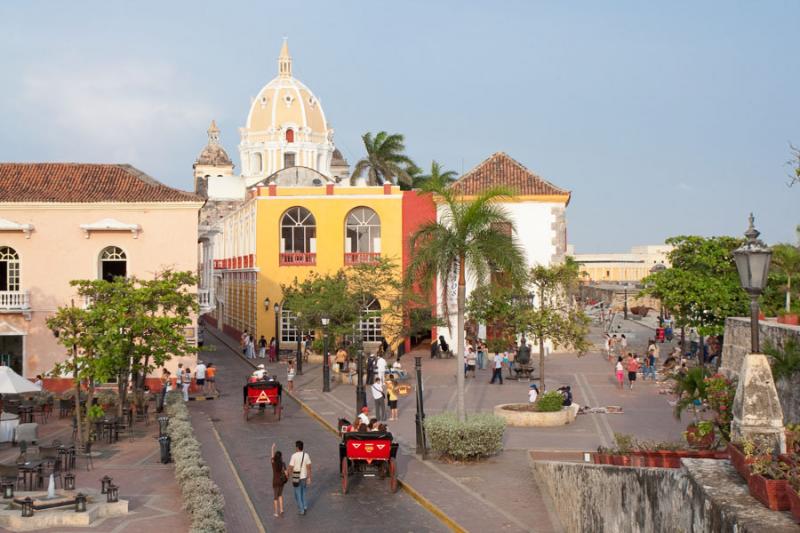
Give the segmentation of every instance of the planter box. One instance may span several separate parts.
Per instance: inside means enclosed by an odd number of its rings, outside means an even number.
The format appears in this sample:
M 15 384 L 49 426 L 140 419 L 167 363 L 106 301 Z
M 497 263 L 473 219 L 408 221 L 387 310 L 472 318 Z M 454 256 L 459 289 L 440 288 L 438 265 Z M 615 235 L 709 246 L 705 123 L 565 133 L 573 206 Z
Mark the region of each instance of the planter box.
M 618 466 L 631 466 L 631 459 L 630 455 L 611 455 L 611 464 Z
M 749 458 L 745 456 L 744 452 L 732 443 L 728 443 L 728 451 L 730 455 L 730 460 L 733 466 L 746 482 L 751 476 L 749 465 L 753 463 L 756 457 L 751 457 Z
M 559 411 L 549 412 L 523 411 L 518 411 L 506 409 L 507 406 L 516 405 L 520 404 L 499 404 L 494 407 L 494 414 L 505 419 L 507 426 L 524 427 L 547 427 L 562 426 L 571 423 L 575 420 L 579 408 L 578 404 L 574 403 L 570 406 L 564 407 Z
M 789 501 L 787 493 L 788 482 L 785 480 L 771 480 L 757 474 L 752 474 L 748 481 L 748 485 L 751 495 L 768 508 L 775 511 L 784 511 L 789 510 Z
M 787 488 L 787 496 L 789 501 L 790 509 L 795 520 L 800 524 L 800 495 L 789 485 Z
M 594 465 L 595 464 L 611 464 L 611 454 L 595 452 L 592 455 Z
M 800 316 L 796 314 L 786 314 L 782 316 L 778 316 L 778 323 L 797 326 L 800 325 Z

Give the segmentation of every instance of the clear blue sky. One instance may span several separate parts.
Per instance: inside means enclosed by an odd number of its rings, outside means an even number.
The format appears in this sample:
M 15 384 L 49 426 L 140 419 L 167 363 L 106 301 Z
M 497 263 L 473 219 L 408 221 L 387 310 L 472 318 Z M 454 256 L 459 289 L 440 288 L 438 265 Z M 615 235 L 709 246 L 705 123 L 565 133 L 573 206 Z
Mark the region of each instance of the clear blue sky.
M 428 2 L 114 1 L 3 2 L 0 6 L 0 59 L 3 74 L 0 86 L 0 161 L 130 162 L 173 187 L 192 188 L 191 165 L 205 142 L 208 123 L 214 117 L 221 128 L 223 144 L 238 165 L 238 128 L 244 125 L 251 97 L 274 76 L 281 38 L 288 35 L 296 75 L 318 95 L 336 132 L 335 141 L 352 164 L 361 155 L 360 134 L 381 129 L 406 134 L 408 153 L 424 167 L 434 158 L 460 173 L 502 149 L 550 181 L 574 192 L 568 211 L 569 239 L 579 252 L 624 250 L 634 244 L 658 243 L 672 234 L 742 234 L 750 210 L 767 242 L 794 241 L 794 226 L 800 222 L 800 187 L 786 188 L 790 141 L 800 146 L 800 2 L 596 2 Z

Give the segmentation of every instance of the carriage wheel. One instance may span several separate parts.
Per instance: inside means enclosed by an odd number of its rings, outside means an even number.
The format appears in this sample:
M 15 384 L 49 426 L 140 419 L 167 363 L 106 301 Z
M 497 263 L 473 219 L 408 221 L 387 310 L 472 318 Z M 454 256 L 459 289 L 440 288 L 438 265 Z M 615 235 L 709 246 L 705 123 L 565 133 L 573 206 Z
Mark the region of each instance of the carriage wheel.
M 395 493 L 398 489 L 398 481 L 396 475 L 396 463 L 394 458 L 390 458 L 389 463 L 390 487 L 391 492 Z
M 348 467 L 348 461 L 347 457 L 342 458 L 341 471 L 341 475 L 342 493 L 347 495 L 348 487 L 348 474 L 349 476 Z

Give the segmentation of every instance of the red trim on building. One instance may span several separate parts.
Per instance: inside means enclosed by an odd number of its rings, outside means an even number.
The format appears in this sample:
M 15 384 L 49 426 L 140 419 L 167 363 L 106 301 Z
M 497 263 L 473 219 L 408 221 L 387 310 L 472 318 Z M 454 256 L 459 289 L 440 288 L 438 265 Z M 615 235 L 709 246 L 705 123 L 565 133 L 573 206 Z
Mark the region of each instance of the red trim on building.
M 326 184 L 326 195 L 330 196 L 334 194 L 334 184 Z
M 269 184 L 268 188 L 269 192 L 269 196 L 277 196 L 277 185 L 275 184 Z
M 431 194 L 422 194 L 417 191 L 404 191 L 402 198 L 402 267 L 405 274 L 411 259 L 410 238 L 417 229 L 425 224 L 436 220 L 436 207 Z M 428 300 L 431 305 L 436 305 L 435 288 L 428 296 Z M 406 339 L 406 350 L 410 352 L 410 339 Z M 432 338 L 436 338 L 436 329 L 435 326 L 432 330 Z M 415 285 L 415 290 L 420 290 L 418 286 Z
M 390 183 L 384 183 L 383 186 L 384 195 L 391 195 L 392 193 L 392 184 Z

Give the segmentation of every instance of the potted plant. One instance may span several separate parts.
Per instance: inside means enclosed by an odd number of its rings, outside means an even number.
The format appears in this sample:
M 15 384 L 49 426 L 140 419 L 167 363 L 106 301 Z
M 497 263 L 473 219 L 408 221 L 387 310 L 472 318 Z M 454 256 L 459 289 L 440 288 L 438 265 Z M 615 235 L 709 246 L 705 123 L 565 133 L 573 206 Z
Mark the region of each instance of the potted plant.
M 702 421 L 698 422 L 694 422 L 689 425 L 683 435 L 688 444 L 693 447 L 704 450 L 708 450 L 713 446 L 715 438 L 714 424 L 710 421 Z
M 763 439 L 758 437 L 754 438 L 746 437 L 742 440 L 729 443 L 728 448 L 731 463 L 744 480 L 748 481 L 751 475 L 750 466 L 757 458 L 768 457 L 771 453 L 767 442 Z
M 779 311 L 777 320 L 779 324 L 780 323 L 788 325 L 792 325 L 796 326 L 800 325 L 800 317 L 797 313 L 784 311 Z
M 597 451 L 593 455 L 593 460 L 594 464 L 611 464 L 611 450 L 608 448 L 602 446 L 598 446 Z
M 748 483 L 750 494 L 771 510 L 782 511 L 789 510 L 789 502 L 787 494 L 787 479 L 790 465 L 775 459 L 770 455 L 757 458 L 750 466 L 751 473 Z

